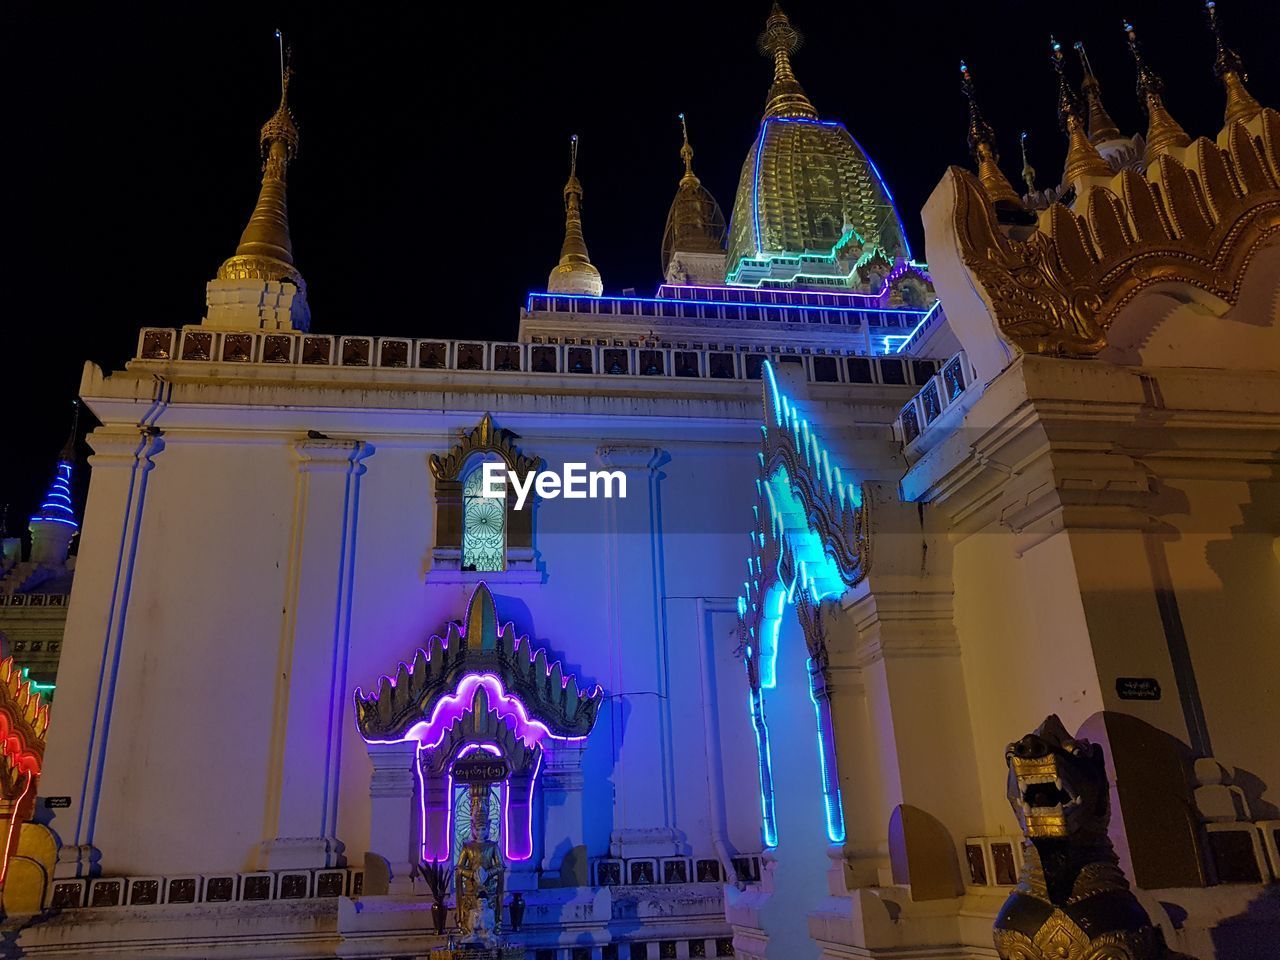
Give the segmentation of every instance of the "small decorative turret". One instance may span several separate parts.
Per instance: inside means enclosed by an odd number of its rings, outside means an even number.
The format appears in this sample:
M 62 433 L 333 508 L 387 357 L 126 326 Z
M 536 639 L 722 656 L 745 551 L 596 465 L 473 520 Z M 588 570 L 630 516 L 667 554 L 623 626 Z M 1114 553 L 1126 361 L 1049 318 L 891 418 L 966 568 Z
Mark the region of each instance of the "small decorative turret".
M 968 64 L 962 60 L 960 67 L 962 78 L 962 90 L 968 102 L 969 108 L 968 145 L 977 165 L 979 179 L 991 200 L 996 206 L 1005 205 L 1022 206 L 1022 202 L 999 167 L 999 156 L 995 144 L 995 133 L 982 115 L 976 99 L 976 92 Z
M 30 518 L 29 525 L 32 540 L 30 559 L 32 563 L 42 566 L 62 568 L 66 566 L 71 541 L 78 532 L 79 526 L 74 509 L 70 486 L 75 465 L 78 430 L 79 404 L 75 403 L 72 425 L 66 442 L 58 457 L 53 480 L 36 513 Z
M 1060 124 L 1068 138 L 1068 150 L 1063 179 L 1064 188 L 1069 187 L 1083 177 L 1110 177 L 1113 171 L 1087 136 L 1079 100 L 1065 78 L 1064 56 L 1060 42 L 1050 36 L 1051 62 L 1056 73 L 1058 82 L 1058 112 Z
M 261 129 L 260 144 L 264 165 L 259 197 L 234 254 L 223 263 L 207 290 L 207 325 L 240 329 L 309 329 L 310 314 L 306 299 L 306 284 L 294 264 L 286 201 L 286 177 L 288 165 L 297 157 L 300 137 L 287 100 L 292 71 L 285 59 L 282 36 L 277 29 L 276 36 L 281 42 L 281 96 L 278 108 Z
M 1247 79 L 1242 60 L 1236 52 L 1225 44 L 1217 14 L 1217 4 L 1212 0 L 1206 0 L 1205 8 L 1210 27 L 1215 39 L 1216 53 L 1214 64 L 1214 74 L 1223 83 L 1226 93 L 1225 126 L 1229 127 L 1237 121 L 1247 121 L 1260 112 L 1261 106 L 1246 89 L 1244 83 Z
M 694 283 L 701 284 L 722 282 L 724 274 L 724 245 L 726 230 L 725 218 L 717 202 L 692 171 L 693 150 L 690 143 L 685 115 L 680 113 L 683 142 L 680 155 L 684 163 L 684 172 L 669 211 L 662 242 L 662 263 L 665 279 L 670 283 Z
M 766 23 L 765 29 L 759 39 L 759 47 L 764 56 L 774 59 L 774 79 L 768 95 L 764 116 L 817 119 L 817 112 L 798 82 L 792 70 L 790 56 L 802 45 L 803 35 L 794 28 L 779 4 L 775 2 Z
M 1184 148 L 1190 144 L 1190 138 L 1183 129 L 1166 110 L 1162 98 L 1164 86 L 1162 79 L 1153 71 L 1143 58 L 1132 23 L 1125 21 L 1124 28 L 1137 70 L 1137 93 L 1149 120 L 1149 125 L 1145 140 L 1145 163 L 1149 166 L 1161 155 L 1173 149 Z
M 598 296 L 602 293 L 603 285 L 599 271 L 590 261 L 583 234 L 581 208 L 583 193 L 582 186 L 576 175 L 576 161 L 578 149 L 578 138 L 576 134 L 570 138 L 570 173 L 564 189 L 566 212 L 565 236 L 559 262 L 550 273 L 547 288 L 549 292 Z
M 1087 131 L 1090 142 L 1096 145 L 1109 140 L 1121 138 L 1121 132 L 1104 107 L 1101 96 L 1099 83 L 1091 67 L 1083 42 L 1077 41 L 1074 45 L 1081 62 L 1083 73 L 1082 89 L 1087 107 Z

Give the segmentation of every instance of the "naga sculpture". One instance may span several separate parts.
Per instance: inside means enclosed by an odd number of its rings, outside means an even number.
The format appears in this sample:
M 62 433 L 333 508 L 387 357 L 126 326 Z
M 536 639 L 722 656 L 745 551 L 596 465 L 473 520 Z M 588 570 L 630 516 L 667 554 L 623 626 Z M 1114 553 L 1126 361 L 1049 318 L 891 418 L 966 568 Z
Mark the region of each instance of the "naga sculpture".
M 994 925 L 994 942 L 1001 960 L 1193 960 L 1168 949 L 1162 935 L 1129 888 L 1108 835 L 1109 788 L 1101 746 L 1071 737 L 1056 715 L 1050 715 L 1038 729 L 1006 747 L 1008 797 L 1024 833 L 1024 863 L 1020 881 L 999 912 Z

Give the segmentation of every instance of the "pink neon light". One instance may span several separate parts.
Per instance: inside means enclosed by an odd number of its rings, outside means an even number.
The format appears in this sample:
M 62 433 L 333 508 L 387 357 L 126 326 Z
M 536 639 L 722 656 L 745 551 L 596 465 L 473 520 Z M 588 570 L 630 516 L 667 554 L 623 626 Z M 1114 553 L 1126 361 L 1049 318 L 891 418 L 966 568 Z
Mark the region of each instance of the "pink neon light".
M 417 739 L 423 749 L 435 749 L 439 747 L 448 729 L 469 710 L 477 690 L 483 687 L 488 695 L 490 708 L 502 719 L 515 718 L 515 733 L 530 747 L 538 746 L 546 738 L 564 741 L 576 741 L 585 739 L 585 735 L 576 737 L 554 735 L 543 721 L 531 718 L 525 706 L 518 696 L 507 693 L 500 679 L 494 673 L 466 674 L 459 682 L 455 692 L 442 697 L 433 709 L 430 719 L 416 723 L 401 740 Z

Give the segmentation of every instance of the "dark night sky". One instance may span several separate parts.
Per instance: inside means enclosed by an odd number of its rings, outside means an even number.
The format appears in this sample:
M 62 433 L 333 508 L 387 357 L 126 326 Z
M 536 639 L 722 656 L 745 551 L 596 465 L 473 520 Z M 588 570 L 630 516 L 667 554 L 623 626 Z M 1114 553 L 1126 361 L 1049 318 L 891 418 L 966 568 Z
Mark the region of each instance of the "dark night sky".
M 321 332 L 513 338 L 526 291 L 542 288 L 559 252 L 568 134 L 580 134 L 587 242 L 609 292 L 656 285 L 662 226 L 680 172 L 678 111 L 688 113 L 698 173 L 728 213 L 743 158 L 755 133 L 771 72 L 754 47 L 769 6 L 765 0 L 684 3 L 392 4 L 62 4 L 9 0 L 0 7 L 0 89 L 4 89 L 4 296 L 0 366 L 6 401 L 0 417 L 0 505 L 10 502 L 10 530 L 23 526 L 48 480 L 85 359 L 115 368 L 131 355 L 139 326 L 199 323 L 206 282 L 233 249 L 255 198 L 260 172 L 255 137 L 278 99 L 276 25 L 295 49 L 292 102 L 302 135 L 301 157 L 289 172 L 290 211 L 296 261 L 308 282 L 314 329 Z M 1017 131 L 1027 127 L 1042 183 L 1059 175 L 1064 150 L 1054 113 L 1054 80 L 1046 58 L 1048 34 L 1086 42 L 1111 112 L 1123 129 L 1145 128 L 1133 92 L 1134 70 L 1122 38 L 1122 17 L 1133 17 L 1151 64 L 1167 81 L 1166 105 L 1192 135 L 1214 135 L 1221 125 L 1222 94 L 1211 72 L 1213 48 L 1198 0 L 826 3 L 794 0 L 785 7 L 808 40 L 794 61 L 799 78 L 822 115 L 845 121 L 889 181 L 917 252 L 924 247 L 918 212 L 948 164 L 968 162 L 957 62 L 968 57 L 1012 180 L 1018 182 Z M 1280 105 L 1280 72 L 1270 55 L 1280 18 L 1273 0 L 1220 0 L 1228 36 L 1251 67 L 1250 89 L 1265 104 Z

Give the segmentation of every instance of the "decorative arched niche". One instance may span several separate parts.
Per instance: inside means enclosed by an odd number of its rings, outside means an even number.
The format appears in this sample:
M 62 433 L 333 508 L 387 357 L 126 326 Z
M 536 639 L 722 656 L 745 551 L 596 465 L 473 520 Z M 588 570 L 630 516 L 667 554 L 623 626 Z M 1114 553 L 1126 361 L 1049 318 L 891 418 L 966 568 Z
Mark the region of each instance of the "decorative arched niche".
M 540 771 L 561 751 L 576 760 L 595 723 L 604 695 L 599 685 L 583 691 L 574 676 L 565 674 L 559 662 L 550 662 L 545 649 L 534 649 L 528 636 L 517 637 L 513 623 L 499 624 L 493 595 L 482 581 L 470 597 L 463 626 L 451 621 L 444 637 L 434 636 L 391 676 L 382 676 L 372 694 L 357 688 L 354 695 L 357 728 L 373 754 L 393 743 L 412 750 L 418 823 L 397 828 L 411 830 L 418 860 L 436 862 L 452 859 L 457 853 L 457 829 L 468 826 L 466 803 L 476 785 L 489 789 L 499 812 L 495 826 L 506 860 L 516 863 L 531 860 L 535 847 L 534 798 Z M 380 824 L 372 824 L 374 836 L 385 832 Z
M 531 492 L 522 510 L 515 510 L 516 495 L 509 483 L 506 502 L 487 499 L 481 494 L 484 462 L 498 462 L 522 481 L 541 464 L 540 458 L 523 454 L 515 445 L 518 436 L 510 430 L 495 427 L 489 413 L 444 456 L 432 454 L 428 462 L 434 483 L 435 511 L 435 539 L 427 575 L 428 582 L 473 582 L 485 577 L 496 582 L 542 582 L 533 543 L 534 496 Z

